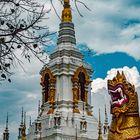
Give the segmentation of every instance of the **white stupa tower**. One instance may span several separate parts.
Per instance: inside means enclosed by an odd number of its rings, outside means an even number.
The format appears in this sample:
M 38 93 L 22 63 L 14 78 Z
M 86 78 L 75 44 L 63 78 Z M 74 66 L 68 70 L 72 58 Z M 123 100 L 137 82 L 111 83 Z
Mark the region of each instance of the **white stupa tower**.
M 50 55 L 50 60 L 48 64 L 43 67 L 40 73 L 41 75 L 42 97 L 42 104 L 39 110 L 39 114 L 37 118 L 30 126 L 28 131 L 27 140 L 97 140 L 98 136 L 98 121 L 96 120 L 92 111 L 91 100 L 91 81 L 90 77 L 93 71 L 90 66 L 86 64 L 83 60 L 83 56 L 76 47 L 76 42 L 74 26 L 72 22 L 72 16 L 71 11 L 70 4 L 69 0 L 64 0 L 64 8 L 62 12 L 62 17 L 60 25 L 59 33 L 56 50 Z

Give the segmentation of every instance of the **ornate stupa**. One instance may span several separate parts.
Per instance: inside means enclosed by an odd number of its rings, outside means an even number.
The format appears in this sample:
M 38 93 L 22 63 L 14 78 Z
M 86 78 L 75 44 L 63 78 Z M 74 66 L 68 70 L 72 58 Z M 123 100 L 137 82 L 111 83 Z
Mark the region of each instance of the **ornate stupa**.
M 57 42 L 57 46 L 54 52 L 50 56 L 50 60 L 48 64 L 43 67 L 40 73 L 41 75 L 42 97 L 42 104 L 39 108 L 39 113 L 37 119 L 31 124 L 29 130 L 28 128 L 27 140 L 60 140 L 58 139 L 65 140 L 97 140 L 98 136 L 98 121 L 96 120 L 92 111 L 91 100 L 91 80 L 90 78 L 93 71 L 92 68 L 83 61 L 84 56 L 80 52 L 76 47 L 76 41 L 75 34 L 74 25 L 72 21 L 72 14 L 69 0 L 64 0 L 63 7 L 64 7 L 62 13 L 61 22 L 59 26 L 59 33 Z

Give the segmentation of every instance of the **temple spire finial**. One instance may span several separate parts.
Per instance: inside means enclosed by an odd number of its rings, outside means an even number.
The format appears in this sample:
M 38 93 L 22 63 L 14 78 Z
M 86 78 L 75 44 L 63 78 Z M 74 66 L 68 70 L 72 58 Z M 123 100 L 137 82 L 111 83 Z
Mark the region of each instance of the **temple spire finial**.
M 30 115 L 29 122 L 29 126 L 33 125 L 32 124 L 32 119 Z
M 100 115 L 100 108 L 99 111 L 99 117 L 98 128 L 99 128 L 98 135 L 98 140 L 103 140 L 102 135 L 102 128 Z
M 106 107 L 106 103 L 105 105 L 105 116 L 104 129 L 104 134 L 108 134 L 109 125 L 108 120 L 107 112 Z
M 23 120 L 24 116 L 23 107 L 22 107 L 21 120 L 21 125 L 23 125 Z
M 6 128 L 8 131 L 8 111 L 7 113 L 6 124 Z
M 26 112 L 24 112 L 24 127 L 26 127 Z
M 108 119 L 106 107 L 106 103 L 105 105 L 105 124 L 108 125 Z
M 63 6 L 64 8 L 62 12 L 62 22 L 72 22 L 72 17 L 70 5 L 70 0 L 64 0 L 64 5 Z
M 72 47 L 76 45 L 76 41 L 75 34 L 74 25 L 72 21 L 72 15 L 70 3 L 70 0 L 62 0 L 63 2 L 63 7 L 61 19 L 61 22 L 59 26 L 59 33 L 57 43 L 57 45 L 60 45 L 57 47 L 61 47 L 63 46 L 62 44 L 70 43 L 69 44 L 71 45 L 69 46 L 70 45 L 66 46 L 69 47 L 71 46 Z
M 40 114 L 40 99 L 38 102 L 38 117 Z
M 8 123 L 8 114 L 7 112 L 6 122 L 6 126 L 5 130 L 3 134 L 3 140 L 9 140 L 9 136 Z
M 22 140 L 26 140 L 26 112 L 24 112 L 24 120 L 23 125 L 24 123 L 22 130 Z

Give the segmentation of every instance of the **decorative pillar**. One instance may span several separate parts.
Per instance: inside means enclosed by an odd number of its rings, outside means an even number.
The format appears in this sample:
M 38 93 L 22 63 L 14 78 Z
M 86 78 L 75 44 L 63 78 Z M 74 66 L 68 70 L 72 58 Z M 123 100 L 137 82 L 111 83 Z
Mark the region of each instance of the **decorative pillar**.
M 84 101 L 87 105 L 88 101 L 88 85 L 90 84 L 86 83 L 85 88 L 85 96 Z
M 50 103 L 54 103 L 55 101 L 55 82 L 56 82 L 54 78 L 49 80 L 50 82 L 49 92 L 49 96 L 48 100 Z
M 78 81 L 78 79 L 72 78 L 73 86 L 73 90 L 72 88 L 73 92 L 73 113 L 80 113 L 79 109 L 78 108 L 79 92 Z
M 105 106 L 105 116 L 104 129 L 104 135 L 107 135 L 108 133 L 109 127 L 108 118 L 107 114 L 106 105 Z
M 98 129 L 99 129 L 98 134 L 98 140 L 103 140 L 102 133 L 102 127 L 100 115 L 100 108 L 99 111 L 99 116 Z
M 49 108 L 48 114 L 53 114 L 54 112 L 55 96 L 55 85 L 56 81 L 55 78 L 51 78 L 53 79 L 50 79 L 50 85 L 49 92 L 49 96 L 48 101 L 50 105 L 50 110 Z
M 45 102 L 45 88 L 46 87 L 42 86 L 42 104 L 46 103 Z

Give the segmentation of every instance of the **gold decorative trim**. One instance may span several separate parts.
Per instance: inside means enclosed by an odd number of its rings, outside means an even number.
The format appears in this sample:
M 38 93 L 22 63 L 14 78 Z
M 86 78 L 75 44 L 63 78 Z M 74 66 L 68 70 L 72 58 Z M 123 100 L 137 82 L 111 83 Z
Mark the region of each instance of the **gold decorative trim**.
M 49 109 L 48 114 L 53 114 L 54 111 L 53 106 L 53 105 L 55 101 L 56 87 L 55 86 L 56 82 L 56 78 L 53 74 L 49 68 L 45 68 L 41 73 L 41 83 L 40 84 L 42 85 L 43 89 L 42 93 L 43 99 L 42 99 L 44 104 L 45 100 L 45 96 L 44 94 L 45 92 L 44 87 L 45 87 L 44 83 L 45 79 L 45 75 L 48 74 L 49 76 L 49 80 L 50 84 L 48 94 L 48 101 L 51 106 L 50 111 Z
M 62 22 L 72 22 L 72 15 L 70 5 L 70 0 L 64 0 L 64 8 L 62 12 L 62 18 L 61 16 Z
M 78 108 L 74 108 L 76 109 L 73 109 L 73 113 L 80 113 L 79 109 Z
M 74 76 L 72 78 L 72 82 L 78 82 L 79 78 L 78 76 L 80 72 L 84 73 L 86 82 L 86 85 L 89 85 L 91 83 L 90 76 L 88 74 L 86 69 L 82 66 L 78 68 L 77 69 L 74 73 Z
M 44 68 L 46 69 L 42 71 L 41 74 L 42 78 L 41 76 L 41 83 L 40 83 L 43 87 L 44 85 L 45 75 L 48 74 L 49 74 L 50 80 L 51 83 L 55 83 L 56 82 L 56 78 L 53 74 L 49 68 Z
M 135 90 L 135 86 L 128 82 L 123 72 L 121 73 L 118 71 L 116 76 L 111 80 L 108 80 L 108 90 L 113 89 L 115 91 L 118 85 L 121 86 L 123 96 L 127 98 L 128 102 L 127 103 L 123 103 L 120 107 L 116 105 L 116 106 L 111 105 L 111 108 L 112 120 L 108 137 L 108 140 L 121 140 L 119 139 L 126 140 L 135 140 L 140 138 L 140 121 L 139 112 L 138 97 L 137 93 Z M 115 94 L 117 93 L 112 93 Z
M 73 86 L 73 90 L 72 88 L 73 94 L 73 101 L 75 105 L 74 104 L 73 112 L 76 113 L 80 113 L 79 108 L 78 110 L 78 106 L 77 108 L 76 105 L 80 99 L 80 95 L 79 90 L 80 92 L 79 85 L 79 74 L 80 72 L 84 73 L 85 77 L 85 82 L 86 80 L 85 87 L 85 93 L 84 102 L 86 102 L 87 104 L 88 100 L 88 92 L 86 88 L 90 83 L 91 82 L 90 77 L 88 74 L 86 69 L 82 66 L 76 69 L 78 70 L 75 71 L 73 76 L 71 80 L 72 80 Z M 90 116 L 91 116 L 90 112 L 89 115 Z
M 87 111 L 87 115 L 89 116 L 93 116 L 92 112 Z
M 73 76 L 71 80 L 72 80 L 73 84 L 73 90 L 72 88 L 73 92 L 73 100 L 74 102 L 78 102 L 80 100 L 79 97 L 79 93 L 80 95 L 79 90 L 79 84 L 78 86 L 79 77 L 78 77 L 80 72 L 84 73 L 85 77 L 86 83 L 85 83 L 87 87 L 91 82 L 90 77 L 88 74 L 86 69 L 82 66 L 78 68 L 77 69 L 76 71 L 75 71 Z M 87 98 L 88 91 L 85 90 L 85 97 L 84 102 L 86 102 L 87 104 L 88 100 L 88 96 Z
M 53 114 L 54 113 L 54 109 L 49 109 L 48 113 L 46 114 Z

